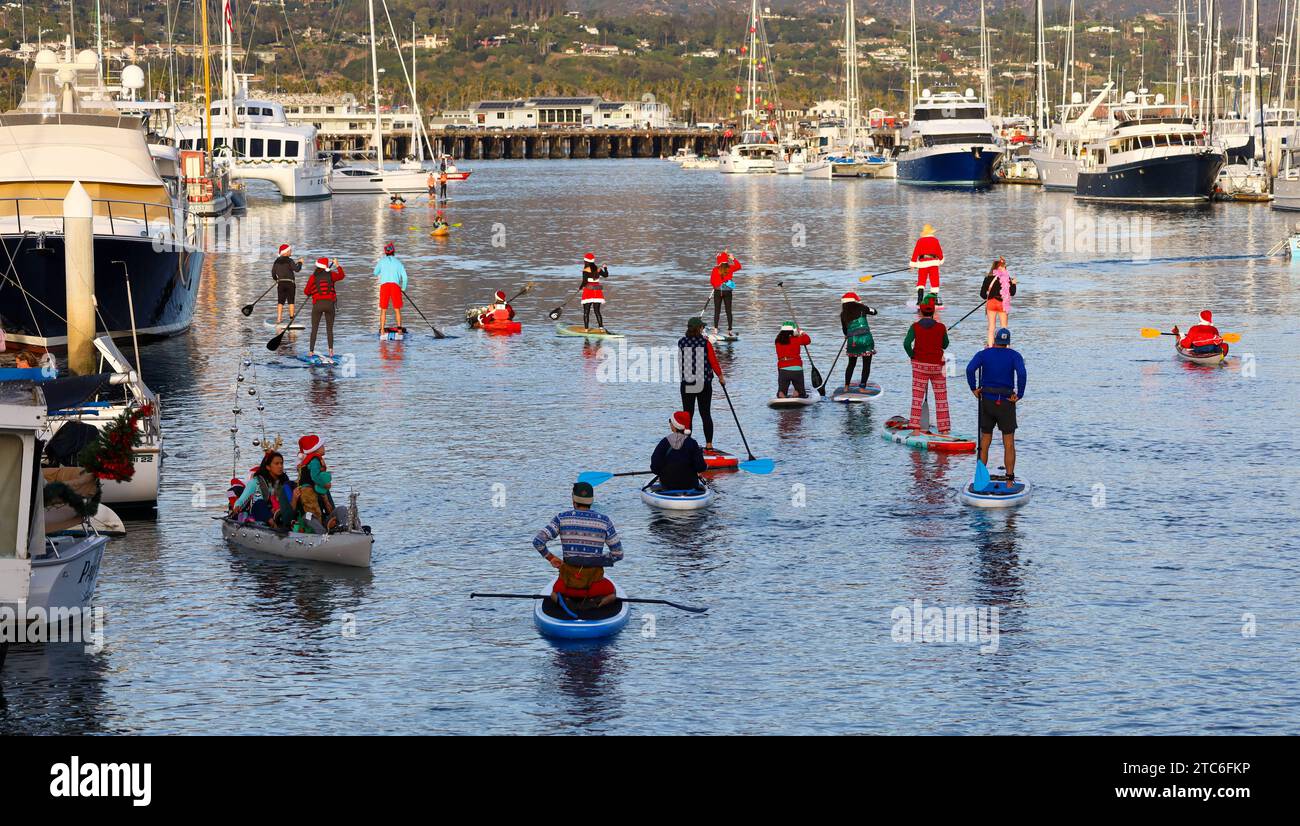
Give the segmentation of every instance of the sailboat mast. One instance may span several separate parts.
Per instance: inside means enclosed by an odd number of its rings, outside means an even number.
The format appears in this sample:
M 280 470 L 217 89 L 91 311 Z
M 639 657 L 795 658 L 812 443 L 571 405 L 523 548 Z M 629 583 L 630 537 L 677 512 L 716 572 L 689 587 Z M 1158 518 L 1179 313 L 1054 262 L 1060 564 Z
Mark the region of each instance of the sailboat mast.
M 918 80 L 917 51 L 917 39 L 915 5 L 915 0 L 909 0 L 909 22 L 910 56 L 908 91 L 908 112 L 910 117 L 914 109 L 916 93 L 916 87 Z
M 209 29 L 206 0 L 200 2 L 202 18 L 202 47 L 205 103 L 204 116 L 207 156 L 211 158 L 213 147 L 211 120 L 211 109 L 210 46 Z
M 854 0 L 847 0 L 846 8 L 845 41 L 846 70 L 845 74 L 846 90 L 846 113 L 851 136 L 850 143 L 853 148 L 857 147 L 859 121 L 859 107 L 857 66 L 855 9 Z
M 1035 12 L 1036 40 L 1036 61 L 1035 82 L 1036 86 L 1035 99 L 1036 123 L 1039 130 L 1047 130 L 1046 81 L 1045 38 L 1043 22 L 1043 5 L 1042 0 L 1036 0 Z
M 368 4 L 369 18 L 369 31 L 370 41 L 374 114 L 374 142 L 378 167 L 382 170 L 384 157 L 383 153 L 382 134 L 380 114 L 380 101 L 378 79 L 376 33 L 374 19 L 374 7 L 373 0 L 369 0 Z
M 423 161 L 423 145 L 420 137 L 421 117 L 417 94 L 416 31 L 416 25 L 413 18 L 412 25 L 412 62 L 411 81 L 412 103 L 412 140 L 415 145 L 415 154 L 418 161 Z
M 991 67 L 990 62 L 989 45 L 984 0 L 980 1 L 980 70 L 982 85 L 982 98 L 988 113 L 992 114 L 990 78 Z

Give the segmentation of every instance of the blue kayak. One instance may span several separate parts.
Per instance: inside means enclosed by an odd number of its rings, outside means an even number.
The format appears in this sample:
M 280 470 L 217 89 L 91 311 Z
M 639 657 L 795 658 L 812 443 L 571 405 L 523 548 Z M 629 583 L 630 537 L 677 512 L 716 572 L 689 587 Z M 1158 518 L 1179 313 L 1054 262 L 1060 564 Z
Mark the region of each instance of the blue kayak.
M 534 620 L 539 632 L 544 636 L 556 639 L 597 639 L 612 636 L 622 630 L 629 620 L 630 610 L 628 603 L 621 601 L 626 595 L 622 587 L 615 583 L 615 592 L 619 599 L 605 609 L 594 612 L 582 612 L 576 617 L 557 602 L 548 598 L 558 580 L 554 580 L 541 591 L 546 597 L 535 600 Z

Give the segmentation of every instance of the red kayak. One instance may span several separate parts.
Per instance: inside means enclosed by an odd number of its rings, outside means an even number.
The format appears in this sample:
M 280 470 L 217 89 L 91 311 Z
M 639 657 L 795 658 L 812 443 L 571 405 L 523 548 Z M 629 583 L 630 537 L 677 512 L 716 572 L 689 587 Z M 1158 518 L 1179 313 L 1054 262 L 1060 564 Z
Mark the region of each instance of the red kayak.
M 488 322 L 476 322 L 472 325 L 474 329 L 481 329 L 490 334 L 496 334 L 505 335 L 518 334 L 522 332 L 522 326 L 521 322 L 515 321 L 510 321 L 500 322 L 490 321 Z
M 739 462 L 739 458 L 723 451 L 713 450 L 705 450 L 704 453 L 706 464 L 708 470 L 722 470 L 737 469 Z

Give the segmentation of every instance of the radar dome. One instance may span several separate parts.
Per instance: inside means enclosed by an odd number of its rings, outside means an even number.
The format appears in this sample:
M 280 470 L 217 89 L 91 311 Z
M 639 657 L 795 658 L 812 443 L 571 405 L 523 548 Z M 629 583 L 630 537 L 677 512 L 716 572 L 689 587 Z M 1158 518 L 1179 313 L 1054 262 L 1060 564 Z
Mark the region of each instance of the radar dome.
M 121 73 L 121 84 L 123 88 L 135 90 L 142 89 L 145 85 L 145 78 L 143 70 L 137 65 L 132 64 L 124 67 Z
M 1071 101 L 1075 104 L 1079 104 L 1083 102 L 1083 96 L 1081 92 L 1074 92 L 1071 97 Z
M 95 51 L 87 49 L 79 52 L 76 58 L 76 63 L 86 66 L 95 66 L 98 62 L 98 57 Z

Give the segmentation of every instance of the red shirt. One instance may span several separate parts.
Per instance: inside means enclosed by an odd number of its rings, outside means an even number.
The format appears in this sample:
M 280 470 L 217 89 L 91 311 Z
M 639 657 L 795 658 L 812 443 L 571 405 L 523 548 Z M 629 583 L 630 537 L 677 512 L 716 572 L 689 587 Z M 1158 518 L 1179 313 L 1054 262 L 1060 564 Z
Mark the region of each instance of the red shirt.
M 328 281 L 323 278 L 317 278 L 326 271 L 320 270 L 315 270 L 304 288 L 304 294 L 312 297 L 314 303 L 321 300 L 337 300 L 337 294 L 333 284 L 345 278 L 344 269 L 340 266 L 336 266 Z
M 723 283 L 731 278 L 734 274 L 742 269 L 741 263 L 739 261 L 732 259 L 729 268 L 726 264 L 715 266 L 711 272 L 711 284 L 714 289 L 719 289 Z
M 789 367 L 802 367 L 802 362 L 800 356 L 800 347 L 812 343 L 808 334 L 804 333 L 799 336 L 792 336 L 787 344 L 776 344 L 777 360 L 778 369 Z
M 1180 343 L 1184 348 L 1188 348 L 1221 343 L 1220 333 L 1215 326 L 1198 322 L 1189 329 Z
M 939 260 L 943 259 L 943 253 L 939 240 L 934 236 L 922 236 L 916 243 L 910 260 L 915 263 L 926 259 Z M 920 270 L 928 274 L 932 267 L 921 267 Z

